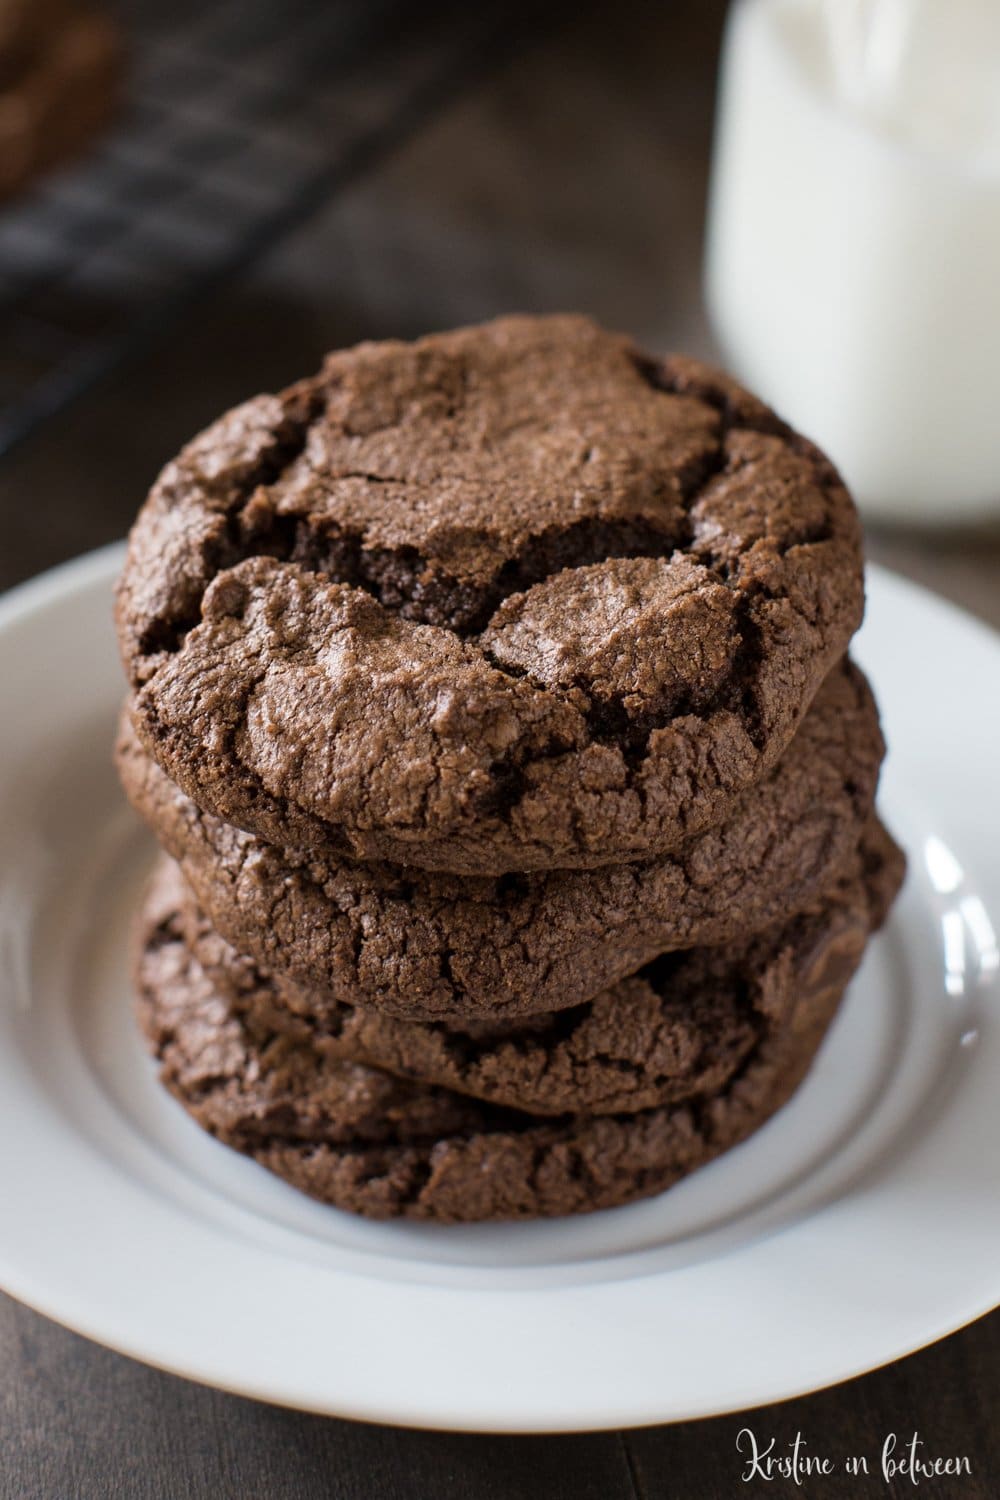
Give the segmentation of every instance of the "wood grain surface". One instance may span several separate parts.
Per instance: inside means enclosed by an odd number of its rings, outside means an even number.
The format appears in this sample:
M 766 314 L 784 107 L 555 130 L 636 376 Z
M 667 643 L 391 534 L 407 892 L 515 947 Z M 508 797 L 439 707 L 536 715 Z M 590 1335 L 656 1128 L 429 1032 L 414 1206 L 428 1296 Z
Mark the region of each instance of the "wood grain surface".
M 123 533 L 156 470 L 184 439 L 229 403 L 303 373 L 330 347 L 362 337 L 414 333 L 515 309 L 583 308 L 657 346 L 713 352 L 700 301 L 700 253 L 716 56 L 724 6 L 716 0 L 680 0 L 672 5 L 616 4 L 579 15 L 481 87 L 242 282 L 178 326 L 161 347 L 54 421 L 0 465 L 0 587 Z M 992 1500 L 1000 1493 L 1000 1313 L 924 1351 L 843 1386 L 745 1416 L 624 1433 L 575 1437 L 497 1438 L 418 1433 L 305 1416 L 207 1390 L 100 1349 L 5 1298 L 0 1300 L 0 1500 L 178 1500 L 183 1497 L 319 1500 L 518 1500 L 521 1496 L 573 1500 L 713 1500 L 717 1497 L 805 1494 L 816 1499 L 905 1494 Z M 1000 625 L 1000 530 L 971 534 L 873 533 L 869 553 Z M 810 1454 L 868 1454 L 870 1476 L 744 1483 L 735 1437 L 744 1425 L 784 1446 L 800 1431 Z M 915 1429 L 935 1456 L 968 1455 L 973 1474 L 954 1480 L 882 1483 L 877 1454 L 889 1431 L 906 1441 Z

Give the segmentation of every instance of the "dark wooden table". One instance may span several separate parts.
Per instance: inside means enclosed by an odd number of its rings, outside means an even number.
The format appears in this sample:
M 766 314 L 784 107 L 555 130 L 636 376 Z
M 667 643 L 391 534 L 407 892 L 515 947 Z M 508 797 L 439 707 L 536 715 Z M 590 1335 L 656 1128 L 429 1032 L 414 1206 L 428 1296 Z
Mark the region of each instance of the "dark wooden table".
M 712 352 L 699 297 L 701 232 L 718 33 L 724 8 L 717 0 L 681 0 L 669 7 L 617 4 L 561 29 L 481 87 L 249 276 L 179 327 L 155 353 L 72 408 L 0 464 L 0 587 L 122 533 L 160 463 L 194 430 L 251 389 L 271 387 L 313 366 L 324 348 L 366 336 L 409 334 L 514 309 L 584 308 L 658 346 Z M 7 1299 L 0 1299 L 0 1495 L 5 1500 L 94 1500 L 199 1497 L 515 1500 L 519 1497 L 710 1500 L 739 1494 L 838 1497 L 910 1493 L 909 1482 L 882 1483 L 877 1458 L 885 1435 L 918 1432 L 930 1454 L 968 1456 L 971 1477 L 922 1483 L 920 1495 L 993 1499 L 1000 1493 L 1000 1313 L 924 1351 L 841 1387 L 743 1416 L 619 1434 L 539 1438 L 495 1438 L 417 1433 L 303 1416 L 197 1387 L 91 1345 Z M 872 535 L 869 552 L 1000 625 L 1000 536 L 988 530 L 975 536 Z M 870 1455 L 870 1477 L 744 1483 L 735 1438 L 744 1424 L 785 1446 L 800 1432 L 809 1453 Z

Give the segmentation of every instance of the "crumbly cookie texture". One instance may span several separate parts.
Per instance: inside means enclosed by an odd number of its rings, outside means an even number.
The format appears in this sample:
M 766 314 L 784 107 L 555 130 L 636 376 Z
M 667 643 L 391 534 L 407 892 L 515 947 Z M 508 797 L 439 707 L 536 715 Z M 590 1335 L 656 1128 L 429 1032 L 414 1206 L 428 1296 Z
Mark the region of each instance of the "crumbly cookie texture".
M 314 993 L 413 1020 L 504 1019 L 561 1009 L 589 999 L 667 949 L 741 940 L 803 908 L 825 888 L 854 851 L 873 802 L 883 747 L 874 701 L 863 675 L 846 661 L 833 669 L 779 764 L 738 803 L 724 824 L 697 836 L 676 853 L 638 864 L 499 877 L 457 877 L 339 859 L 306 850 L 283 850 L 203 812 L 155 765 L 123 716 L 117 763 L 129 798 L 183 869 L 210 921 L 233 946 Z
M 608 1208 L 659 1192 L 752 1133 L 790 1097 L 807 1071 L 837 1008 L 845 975 L 821 961 L 808 964 L 791 1012 L 761 1040 L 720 1092 L 696 1094 L 680 1103 L 628 1113 L 539 1117 L 328 1055 L 316 1040 L 263 1015 L 238 1010 L 221 994 L 169 918 L 147 927 L 138 962 L 139 1014 L 164 1082 L 202 1126 L 316 1199 L 376 1218 L 402 1217 L 452 1222 L 557 1216 Z M 876 918 L 887 898 L 887 866 L 875 850 L 865 858 Z
M 542 1115 L 631 1113 L 721 1093 L 765 1040 L 783 1028 L 806 990 L 842 989 L 860 960 L 870 932 L 881 920 L 898 878 L 899 856 L 887 834 L 874 820 L 837 881 L 812 908 L 756 937 L 714 949 L 700 948 L 664 955 L 580 1006 L 516 1023 L 414 1023 L 322 997 L 270 975 L 232 949 L 210 925 L 174 862 L 163 857 L 151 884 L 145 908 L 146 941 L 178 938 L 214 991 L 251 1035 L 292 1037 L 328 1059 L 358 1062 L 497 1104 Z
M 134 724 L 149 752 L 200 807 L 278 845 L 462 873 L 599 866 L 663 854 L 725 817 L 738 797 L 772 768 L 860 620 L 863 602 L 859 520 L 837 473 L 817 450 L 728 378 L 682 357 L 656 361 L 581 317 L 515 318 L 410 343 L 368 344 L 330 356 L 317 377 L 234 410 L 193 442 L 161 475 L 134 526 L 116 607 L 119 635 L 135 697 Z

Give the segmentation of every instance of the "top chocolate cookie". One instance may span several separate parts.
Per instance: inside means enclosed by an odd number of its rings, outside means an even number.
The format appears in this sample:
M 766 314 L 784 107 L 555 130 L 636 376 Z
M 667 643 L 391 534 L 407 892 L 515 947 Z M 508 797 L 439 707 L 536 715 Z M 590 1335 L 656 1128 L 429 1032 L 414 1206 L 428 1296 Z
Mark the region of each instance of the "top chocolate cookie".
M 654 359 L 581 317 L 513 318 L 412 343 L 368 344 L 330 356 L 316 377 L 238 408 L 192 442 L 161 475 L 134 525 L 118 597 L 118 632 L 136 699 L 135 726 L 152 755 L 200 806 L 266 839 L 430 868 L 482 873 L 609 864 L 664 852 L 724 817 L 738 795 L 771 768 L 862 617 L 860 523 L 841 480 L 819 451 L 728 378 L 685 358 Z

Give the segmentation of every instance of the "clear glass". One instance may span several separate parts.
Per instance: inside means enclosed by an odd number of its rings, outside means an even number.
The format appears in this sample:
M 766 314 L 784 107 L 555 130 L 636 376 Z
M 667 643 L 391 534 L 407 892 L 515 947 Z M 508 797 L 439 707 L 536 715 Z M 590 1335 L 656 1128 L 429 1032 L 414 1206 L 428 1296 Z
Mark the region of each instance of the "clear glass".
M 1000 5 L 963 0 L 951 11 L 955 26 L 922 21 L 919 0 L 876 6 L 867 0 L 838 0 L 841 32 L 829 26 L 830 6 L 818 0 L 738 0 L 731 13 L 724 50 L 710 208 L 706 275 L 709 310 L 726 360 L 743 379 L 831 453 L 866 511 L 879 518 L 936 523 L 1000 513 Z M 875 13 L 902 16 L 909 28 L 871 36 Z

